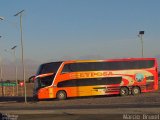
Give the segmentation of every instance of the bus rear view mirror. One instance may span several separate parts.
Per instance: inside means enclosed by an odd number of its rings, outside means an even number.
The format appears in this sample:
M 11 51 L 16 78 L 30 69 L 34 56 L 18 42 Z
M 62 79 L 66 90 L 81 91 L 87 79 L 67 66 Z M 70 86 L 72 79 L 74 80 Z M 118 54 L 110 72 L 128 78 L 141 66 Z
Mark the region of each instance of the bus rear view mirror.
M 34 82 L 35 78 L 35 75 L 34 75 L 30 77 L 29 76 L 28 82 L 31 83 L 29 82 Z

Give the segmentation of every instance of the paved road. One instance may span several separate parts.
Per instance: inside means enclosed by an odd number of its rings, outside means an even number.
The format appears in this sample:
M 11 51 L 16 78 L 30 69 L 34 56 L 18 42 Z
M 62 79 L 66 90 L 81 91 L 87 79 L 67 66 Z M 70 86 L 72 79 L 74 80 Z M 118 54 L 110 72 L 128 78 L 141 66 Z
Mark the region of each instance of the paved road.
M 61 106 L 55 106 L 47 104 L 33 103 L 31 102 L 27 104 L 23 103 L 19 103 L 10 102 L 6 103 L 3 103 L 3 105 L 0 105 L 0 112 L 4 114 L 14 115 L 17 116 L 18 114 L 18 120 L 49 120 L 54 118 L 56 120 L 103 120 L 119 120 L 123 119 L 130 120 L 130 118 L 126 119 L 125 115 L 134 115 L 138 116 L 142 119 L 144 120 L 143 117 L 143 115 L 151 115 L 149 114 L 155 115 L 159 115 L 160 117 L 160 105 L 159 103 L 155 103 L 133 104 L 128 103 L 124 104 L 101 105 L 100 104 L 96 105 L 85 105 Z
M 38 104 L 38 105 L 35 103 L 27 103 L 29 104 L 22 103 L 24 104 L 20 103 L 19 103 L 13 106 L 10 104 L 15 104 L 11 102 L 12 103 L 5 103 L 5 105 L 0 105 L 0 111 L 6 111 L 11 110 L 9 111 L 16 110 L 31 110 L 35 111 L 40 110 L 66 110 L 71 109 L 69 110 L 78 109 L 87 109 L 85 110 L 90 109 L 114 109 L 112 110 L 117 109 L 127 109 L 136 108 L 140 109 L 140 108 L 144 109 L 151 108 L 149 109 L 156 108 L 160 108 L 160 103 L 149 103 L 139 104 L 135 103 L 129 104 L 131 103 L 121 104 L 116 104 L 106 105 L 102 104 L 101 106 L 101 104 L 95 105 L 80 105 L 64 106 L 58 106 L 46 105 L 42 105 Z
M 136 119 L 132 117 L 137 117 L 137 119 L 149 120 L 149 118 L 145 119 L 143 119 L 144 115 L 149 115 L 149 114 L 157 116 L 155 119 L 160 119 L 158 116 L 160 116 L 160 97 L 159 92 L 154 92 L 156 93 L 148 93 L 137 96 L 132 96 L 122 97 L 118 96 L 104 97 L 95 97 L 83 98 L 71 99 L 62 101 L 58 101 L 54 100 L 48 101 L 33 102 L 31 98 L 28 98 L 28 103 L 26 104 L 23 102 L 25 98 L 17 97 L 8 97 L 4 98 L 4 97 L 0 99 L 0 113 L 12 115 L 18 115 L 18 120 L 48 120 L 52 119 L 59 120 L 113 120 L 121 120 L 119 119 L 127 120 L 131 120 Z M 130 118 L 128 118 L 124 115 L 132 114 Z

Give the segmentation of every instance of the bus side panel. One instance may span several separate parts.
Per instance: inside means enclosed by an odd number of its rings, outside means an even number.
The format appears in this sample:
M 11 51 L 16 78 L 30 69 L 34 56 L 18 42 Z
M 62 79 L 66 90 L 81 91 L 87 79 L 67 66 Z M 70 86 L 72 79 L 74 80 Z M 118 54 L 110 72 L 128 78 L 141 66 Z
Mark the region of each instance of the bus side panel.
M 38 92 L 38 99 L 48 99 L 49 97 L 49 89 L 47 88 L 41 88 Z
M 153 70 L 148 70 L 148 72 L 152 73 L 147 76 L 146 77 L 146 92 L 148 92 L 158 90 L 158 74 L 156 70 L 155 69 Z
M 77 87 L 59 87 L 55 88 L 55 92 L 54 90 L 55 95 L 55 97 L 59 90 L 60 91 L 65 91 L 67 95 L 67 97 L 78 97 L 78 94 Z

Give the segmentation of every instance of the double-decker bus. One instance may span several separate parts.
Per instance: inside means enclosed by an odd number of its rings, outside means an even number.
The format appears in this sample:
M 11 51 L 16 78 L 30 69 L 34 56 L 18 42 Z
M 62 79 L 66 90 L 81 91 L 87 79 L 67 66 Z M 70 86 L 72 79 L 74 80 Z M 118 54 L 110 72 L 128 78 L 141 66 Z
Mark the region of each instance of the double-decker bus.
M 99 60 L 78 60 L 64 61 L 47 63 L 40 65 L 35 78 L 34 83 L 34 97 L 39 99 L 43 99 L 56 98 L 62 100 L 71 97 L 89 96 L 106 95 L 120 94 L 122 96 L 126 96 L 130 94 L 135 95 L 145 92 L 149 92 L 154 91 L 158 89 L 158 79 L 157 60 L 154 58 L 127 58 L 125 59 L 121 59 Z

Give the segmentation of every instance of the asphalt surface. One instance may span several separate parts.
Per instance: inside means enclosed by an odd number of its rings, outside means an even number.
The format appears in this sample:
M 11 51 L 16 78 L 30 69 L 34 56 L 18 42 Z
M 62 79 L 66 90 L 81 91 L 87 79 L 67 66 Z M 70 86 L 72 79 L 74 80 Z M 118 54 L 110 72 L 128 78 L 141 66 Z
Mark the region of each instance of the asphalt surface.
M 52 100 L 45 100 L 37 102 L 33 101 L 31 97 L 27 98 L 28 103 L 24 103 L 24 98 L 22 97 L 1 97 L 0 100 L 0 113 L 2 113 L 3 117 L 6 115 L 13 117 L 18 120 L 72 120 L 122 120 L 131 120 L 135 119 L 150 120 L 152 117 L 152 120 L 159 120 L 160 114 L 160 91 L 155 91 L 157 92 L 150 93 L 146 93 L 136 96 L 132 96 L 132 95 L 124 97 L 118 96 L 109 96 L 93 97 L 73 98 L 66 100 L 58 101 L 54 99 Z M 153 115 L 150 117 L 145 117 L 148 115 Z

